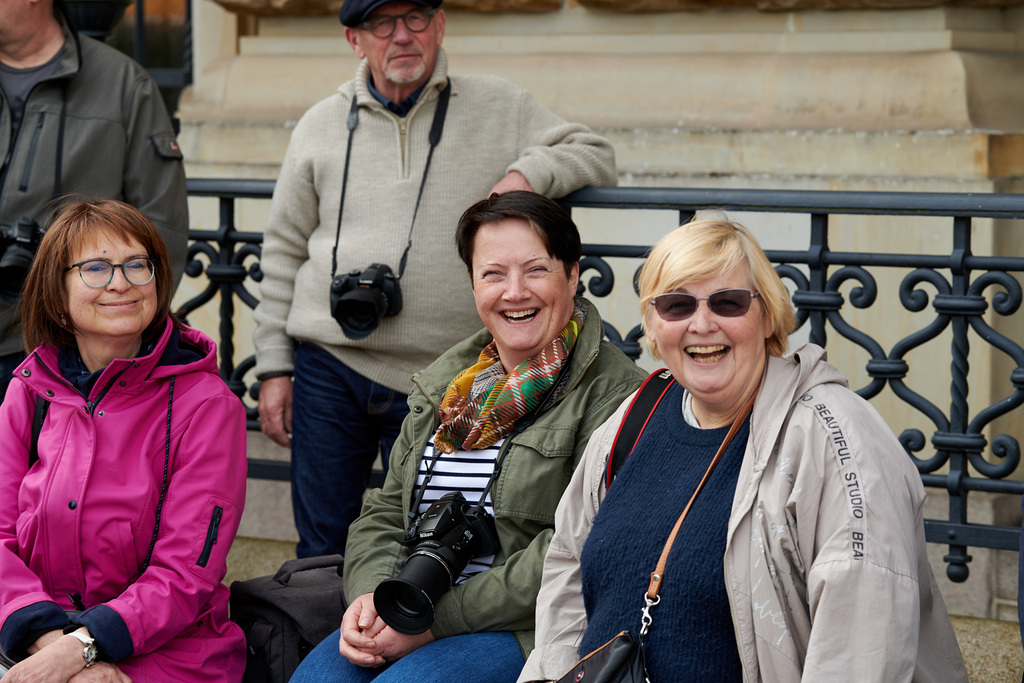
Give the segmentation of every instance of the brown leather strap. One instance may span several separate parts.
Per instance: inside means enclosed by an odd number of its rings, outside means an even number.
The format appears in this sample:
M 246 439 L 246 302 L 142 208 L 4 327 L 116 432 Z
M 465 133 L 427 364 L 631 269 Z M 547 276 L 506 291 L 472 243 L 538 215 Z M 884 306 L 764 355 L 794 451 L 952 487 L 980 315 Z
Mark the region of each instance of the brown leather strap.
M 727 448 L 750 412 L 757 394 L 756 389 L 749 399 L 745 402 L 727 434 L 686 506 L 677 520 L 666 542 L 655 570 L 651 574 L 651 578 L 646 595 L 649 601 L 656 601 L 664 577 L 664 573 L 670 551 L 679 530 L 689 510 Z

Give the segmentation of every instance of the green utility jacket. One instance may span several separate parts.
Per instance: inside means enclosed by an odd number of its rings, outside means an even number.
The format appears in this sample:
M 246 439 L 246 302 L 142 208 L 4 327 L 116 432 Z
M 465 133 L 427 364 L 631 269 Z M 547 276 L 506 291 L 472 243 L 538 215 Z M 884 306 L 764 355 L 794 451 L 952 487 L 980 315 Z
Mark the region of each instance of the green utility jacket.
M 490 493 L 501 547 L 491 568 L 454 587 L 438 601 L 432 632 L 435 638 L 485 631 L 514 631 L 525 656 L 533 649 L 535 604 L 541 578 L 544 557 L 551 537 L 556 506 L 592 434 L 643 381 L 644 373 L 614 346 L 603 340 L 602 322 L 594 306 L 590 304 L 588 316 L 573 353 L 564 394 L 520 434 L 506 439 L 501 450 L 510 449 Z M 415 387 L 409 398 L 410 413 L 390 455 L 390 468 L 383 488 L 369 492 L 360 515 L 350 528 L 344 573 L 346 596 L 349 601 L 374 590 L 380 582 L 398 575 L 410 552 L 402 543 L 419 465 L 429 439 L 439 425 L 439 403 L 451 379 L 477 361 L 480 351 L 493 339 L 485 329 L 447 351 L 435 362 L 413 377 Z

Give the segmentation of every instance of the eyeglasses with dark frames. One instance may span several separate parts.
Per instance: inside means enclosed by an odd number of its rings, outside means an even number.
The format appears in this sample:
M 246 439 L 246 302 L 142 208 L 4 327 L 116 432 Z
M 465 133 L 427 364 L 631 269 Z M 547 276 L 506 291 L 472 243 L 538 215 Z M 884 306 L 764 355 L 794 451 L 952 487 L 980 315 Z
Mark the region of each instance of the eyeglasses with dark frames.
M 705 300 L 711 312 L 718 316 L 730 318 L 743 316 L 748 312 L 752 300 L 759 296 L 759 292 L 754 292 L 744 289 L 725 289 L 713 293 L 706 297 L 698 297 L 685 293 L 673 292 L 659 295 L 652 298 L 650 303 L 662 319 L 669 322 L 686 320 L 696 312 L 699 301 Z
M 74 264 L 64 269 L 64 274 L 75 268 L 79 268 L 79 273 L 83 283 L 92 288 L 99 288 L 106 287 L 112 280 L 115 269 L 120 268 L 127 282 L 136 286 L 142 286 L 148 284 L 153 278 L 155 274 L 155 265 L 149 258 L 135 258 L 119 264 L 114 264 L 101 260 L 91 260 Z
M 395 32 L 398 20 L 402 20 L 409 32 L 416 33 L 421 33 L 428 27 L 435 13 L 434 9 L 414 9 L 403 15 L 383 16 L 372 18 L 359 24 L 359 27 L 370 31 L 373 36 L 380 39 L 390 38 Z

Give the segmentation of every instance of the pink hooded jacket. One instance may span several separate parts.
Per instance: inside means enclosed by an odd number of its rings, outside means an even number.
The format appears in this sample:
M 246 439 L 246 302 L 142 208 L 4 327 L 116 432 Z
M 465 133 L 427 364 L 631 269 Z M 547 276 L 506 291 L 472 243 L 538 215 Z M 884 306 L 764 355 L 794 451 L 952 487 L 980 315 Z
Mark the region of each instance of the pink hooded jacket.
M 58 368 L 58 350 L 43 344 L 17 369 L 0 411 L 0 648 L 17 659 L 41 633 L 69 625 L 64 610 L 86 608 L 70 620 L 87 626 L 96 640 L 101 659 L 114 662 L 135 681 L 240 681 L 245 665 L 244 635 L 228 618 L 228 589 L 223 584 L 227 552 L 234 538 L 244 503 L 246 471 L 244 406 L 218 376 L 214 342 L 196 330 L 176 330 L 169 322 L 150 352 L 134 359 L 116 359 L 100 374 L 87 397 L 64 378 Z M 38 394 L 51 401 L 38 441 L 38 459 L 29 470 L 31 427 Z M 166 462 L 167 482 L 154 538 Z

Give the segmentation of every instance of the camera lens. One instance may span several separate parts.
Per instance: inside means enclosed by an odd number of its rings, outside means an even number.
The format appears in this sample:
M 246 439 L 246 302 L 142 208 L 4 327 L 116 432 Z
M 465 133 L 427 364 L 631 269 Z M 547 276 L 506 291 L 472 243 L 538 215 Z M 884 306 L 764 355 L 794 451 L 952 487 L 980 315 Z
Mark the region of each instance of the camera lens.
M 450 492 L 435 501 L 411 523 L 403 544 L 415 546 L 398 576 L 380 583 L 374 591 L 374 604 L 378 614 L 388 626 L 401 633 L 412 635 L 423 633 L 432 625 L 435 616 L 434 605 L 441 596 L 452 587 L 473 556 L 493 555 L 498 547 L 493 518 L 481 510 L 472 510 L 461 492 Z
M 423 542 L 409 558 L 397 577 L 381 582 L 374 592 L 374 606 L 384 622 L 400 633 L 415 635 L 425 632 L 435 620 L 434 603 L 451 587 L 468 560 L 458 557 L 449 549 L 432 542 Z M 459 563 L 458 571 L 454 571 L 453 562 Z
M 346 337 L 356 340 L 365 338 L 376 329 L 380 318 L 387 309 L 387 299 L 379 288 L 358 287 L 343 294 L 338 300 L 334 317 L 338 320 Z
M 381 297 L 375 296 L 373 301 L 364 301 L 358 300 L 354 297 L 346 302 L 346 316 L 352 326 L 362 329 L 369 328 L 374 325 L 380 316 L 378 312 L 387 306 L 381 304 Z
M 355 340 L 364 339 L 377 329 L 381 317 L 397 315 L 401 311 L 402 301 L 398 279 L 386 264 L 372 264 L 362 271 L 354 270 L 345 275 L 338 275 L 333 278 L 330 289 L 331 314 L 339 324 L 347 338 Z

